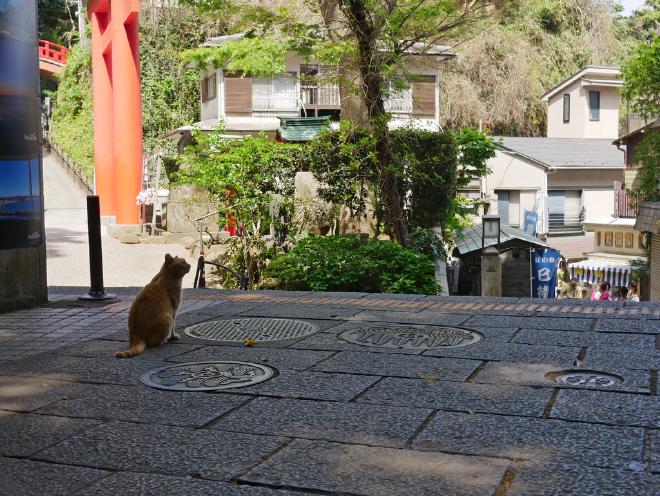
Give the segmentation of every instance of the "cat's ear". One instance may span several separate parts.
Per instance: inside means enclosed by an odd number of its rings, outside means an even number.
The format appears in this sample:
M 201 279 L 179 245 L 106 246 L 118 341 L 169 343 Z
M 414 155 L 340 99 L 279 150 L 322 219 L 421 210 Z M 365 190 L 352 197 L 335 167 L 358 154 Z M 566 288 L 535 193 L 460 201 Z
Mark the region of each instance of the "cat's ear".
M 172 263 L 174 259 L 169 253 L 165 255 L 165 261 L 168 265 Z

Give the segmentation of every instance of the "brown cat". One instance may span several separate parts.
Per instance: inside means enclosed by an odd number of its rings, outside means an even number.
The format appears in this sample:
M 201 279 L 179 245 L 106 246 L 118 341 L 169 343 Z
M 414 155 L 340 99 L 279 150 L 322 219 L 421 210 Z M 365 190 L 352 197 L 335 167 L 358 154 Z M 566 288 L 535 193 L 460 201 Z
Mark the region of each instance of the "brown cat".
M 138 293 L 129 311 L 128 322 L 130 349 L 125 351 L 114 353 L 117 358 L 133 357 L 143 352 L 146 347 L 161 346 L 171 339 L 180 338 L 174 331 L 175 327 L 175 315 L 181 299 L 182 279 L 190 270 L 191 266 L 184 259 L 166 254 L 164 263 L 158 274 Z

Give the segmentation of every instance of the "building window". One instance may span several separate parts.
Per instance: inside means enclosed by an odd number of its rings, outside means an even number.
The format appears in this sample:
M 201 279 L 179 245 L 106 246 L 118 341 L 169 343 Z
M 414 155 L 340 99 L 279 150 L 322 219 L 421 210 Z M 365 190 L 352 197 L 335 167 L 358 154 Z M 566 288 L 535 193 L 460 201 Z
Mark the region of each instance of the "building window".
M 597 231 L 596 236 L 596 238 L 597 246 L 601 246 L 601 231 Z
M 569 123 L 570 121 L 570 94 L 564 94 L 563 97 L 563 122 L 565 123 Z
M 217 95 L 217 83 L 216 76 L 215 74 L 208 78 L 207 79 L 207 100 L 213 100 Z
M 645 249 L 645 245 L 644 234 L 642 233 L 641 232 L 638 236 L 638 248 L 641 249 Z
M 589 91 L 589 117 L 590 121 L 599 121 L 600 117 L 600 91 Z

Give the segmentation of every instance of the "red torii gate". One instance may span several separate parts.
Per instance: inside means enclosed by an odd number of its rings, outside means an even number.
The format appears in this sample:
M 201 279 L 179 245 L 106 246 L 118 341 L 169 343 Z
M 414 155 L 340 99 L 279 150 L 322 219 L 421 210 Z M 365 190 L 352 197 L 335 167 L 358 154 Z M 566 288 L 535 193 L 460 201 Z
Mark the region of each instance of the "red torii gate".
M 142 132 L 138 21 L 140 0 L 89 0 L 87 9 L 92 25 L 92 60 L 93 82 L 95 185 L 96 194 L 100 197 L 101 216 L 115 217 L 117 224 L 137 224 L 139 220 L 139 210 L 136 204 L 136 196 L 141 190 L 142 156 Z

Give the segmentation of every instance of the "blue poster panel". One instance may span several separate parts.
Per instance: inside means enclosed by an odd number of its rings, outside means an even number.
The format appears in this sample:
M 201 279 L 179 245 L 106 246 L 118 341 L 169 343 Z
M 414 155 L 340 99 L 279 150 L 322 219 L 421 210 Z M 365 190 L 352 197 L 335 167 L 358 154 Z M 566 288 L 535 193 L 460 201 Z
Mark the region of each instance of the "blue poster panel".
M 532 297 L 546 299 L 555 297 L 555 289 L 557 281 L 557 267 L 560 255 L 559 251 L 552 249 L 540 249 L 538 248 L 533 250 L 532 259 Z
M 39 79 L 36 23 L 36 2 L 32 0 L 0 0 L 0 249 L 11 249 L 38 245 L 43 242 L 43 219 L 40 136 L 40 112 Z
M 524 231 L 531 236 L 536 236 L 537 217 L 537 213 L 534 211 L 525 211 L 524 220 Z

